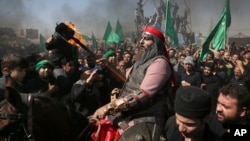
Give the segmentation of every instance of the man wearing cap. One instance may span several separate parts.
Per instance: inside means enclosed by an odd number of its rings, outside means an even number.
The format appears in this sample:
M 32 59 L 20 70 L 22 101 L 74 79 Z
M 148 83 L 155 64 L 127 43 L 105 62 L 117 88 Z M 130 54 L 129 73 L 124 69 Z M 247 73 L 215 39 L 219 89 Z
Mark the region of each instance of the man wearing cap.
M 123 89 L 118 92 L 118 98 L 114 100 L 100 108 L 94 113 L 93 117 L 101 119 L 108 115 L 111 117 L 110 115 L 121 115 L 114 118 L 113 123 L 118 125 L 121 136 L 120 135 L 119 141 L 125 141 L 131 140 L 135 141 L 139 140 L 148 141 L 156 141 L 160 140 L 160 135 L 163 128 L 164 123 L 167 117 L 166 113 L 167 109 L 167 102 L 166 97 L 170 94 L 166 91 L 171 89 L 171 79 L 173 76 L 173 72 L 172 67 L 168 60 L 167 53 L 165 46 L 165 38 L 161 31 L 157 27 L 151 26 L 146 26 L 142 31 L 142 38 L 140 41 L 140 46 L 144 51 L 143 55 L 139 60 L 135 62 L 131 69 L 128 73 L 127 81 L 124 85 Z
M 58 90 L 58 86 L 57 86 L 55 77 L 53 75 L 54 64 L 51 62 L 47 60 L 42 60 L 38 62 L 35 67 L 37 72 L 38 72 L 38 76 L 27 81 L 27 83 L 23 86 L 29 91 L 27 92 L 34 93 L 41 93 L 45 95 L 43 96 L 53 97 L 57 97 Z
M 201 73 L 195 70 L 195 66 L 193 57 L 191 56 L 186 56 L 184 60 L 184 69 L 185 69 L 182 73 L 181 71 L 180 78 L 179 77 L 178 82 L 179 86 L 194 86 L 199 87 L 201 86 L 202 78 Z
M 166 140 L 169 141 L 217 141 L 221 140 L 219 136 L 218 136 L 211 130 L 210 129 L 206 122 L 209 118 L 210 113 L 211 109 L 212 98 L 211 97 L 207 92 L 197 87 L 191 86 L 187 86 L 185 87 L 181 87 L 177 90 L 175 99 L 174 103 L 175 107 L 174 106 L 175 112 L 175 116 L 170 117 L 167 122 L 165 127 L 166 133 Z
M 109 50 L 105 52 L 104 56 L 108 61 L 108 62 L 114 66 L 115 68 L 117 64 L 116 55 L 115 51 L 111 50 Z

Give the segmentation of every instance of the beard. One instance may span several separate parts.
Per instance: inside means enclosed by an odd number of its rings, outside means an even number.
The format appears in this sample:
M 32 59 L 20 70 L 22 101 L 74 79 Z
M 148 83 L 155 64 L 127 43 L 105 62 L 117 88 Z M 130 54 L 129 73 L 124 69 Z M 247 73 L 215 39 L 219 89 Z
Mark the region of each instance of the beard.
M 160 41 L 161 40 L 155 37 L 153 37 L 155 42 L 157 43 L 155 43 L 150 47 L 146 49 L 144 49 L 139 53 L 137 54 L 139 54 L 138 57 L 140 57 L 139 60 L 136 61 L 135 67 L 139 67 L 138 66 L 145 63 L 149 60 L 157 56 L 163 55 L 164 57 L 164 51 L 165 47 L 164 43 Z
M 157 48 L 152 45 L 151 47 L 146 50 L 145 49 L 139 57 L 141 58 L 137 61 L 136 60 L 135 67 L 136 68 L 137 68 L 141 65 L 145 63 L 149 60 L 153 58 L 157 55 L 156 50 L 157 52 Z
M 239 124 L 240 122 L 240 116 L 235 116 L 237 117 L 225 118 L 224 116 L 224 120 L 219 120 L 222 124 L 224 128 L 231 126 L 229 125 Z M 225 116 L 223 114 L 220 115 Z

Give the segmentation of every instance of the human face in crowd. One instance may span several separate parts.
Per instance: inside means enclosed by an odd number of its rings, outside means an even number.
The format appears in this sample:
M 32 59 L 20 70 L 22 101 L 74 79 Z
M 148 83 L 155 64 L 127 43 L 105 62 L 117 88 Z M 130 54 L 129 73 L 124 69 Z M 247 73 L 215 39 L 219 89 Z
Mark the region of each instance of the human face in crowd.
M 123 59 L 126 63 L 129 62 L 133 61 L 132 60 L 132 56 L 128 53 L 126 53 L 125 55 L 124 53 Z
M 49 78 L 52 74 L 52 69 L 50 67 L 44 66 L 45 67 L 41 67 L 39 71 L 40 72 L 38 72 L 40 77 L 45 79 Z
M 238 60 L 239 60 L 239 55 L 238 54 L 234 54 L 232 57 L 232 61 L 235 62 Z
M 225 51 L 224 56 L 223 58 L 228 61 L 230 60 L 230 52 L 226 52 Z
M 23 81 L 24 77 L 25 79 L 26 73 L 26 69 L 24 68 L 16 67 L 18 68 L 14 68 L 13 70 L 10 70 L 10 74 L 11 78 L 13 78 L 15 80 L 20 82 Z
M 74 61 L 70 61 L 68 62 L 64 65 L 63 66 L 63 70 L 68 74 L 70 74 L 74 72 L 75 70 L 75 65 Z
M 206 61 L 209 62 L 213 62 L 213 58 L 211 54 L 208 54 L 206 58 Z
M 84 66 L 84 59 L 80 58 L 78 60 L 79 65 Z
M 129 46 L 125 49 L 130 52 L 131 52 L 132 48 L 133 47 Z
M 219 53 L 220 51 L 220 56 L 223 56 L 225 52 L 224 50 L 220 50 Z
M 171 56 L 171 58 L 175 56 L 175 51 L 172 49 L 171 48 L 168 52 L 170 58 Z
M 244 57 L 245 59 L 250 61 L 250 52 L 249 52 L 245 54 Z
M 203 72 L 205 76 L 208 76 L 212 74 L 212 72 L 211 68 L 210 68 L 206 66 L 205 65 Z
M 190 49 L 186 49 L 185 51 L 185 55 L 188 56 L 192 55 L 191 54 L 191 53 Z
M 96 64 L 96 62 L 95 58 L 89 57 L 91 58 L 87 58 L 86 61 L 86 65 L 87 63 L 90 68 L 94 68 Z
M 143 33 L 142 35 L 142 39 L 140 41 L 140 47 L 146 50 L 150 48 L 154 43 L 153 36 L 149 34 Z
M 101 50 L 97 50 L 96 54 L 97 56 L 101 56 L 103 54 Z
M 117 66 L 117 69 L 121 71 L 121 72 L 125 72 L 126 68 L 125 70 L 125 62 L 124 61 L 120 61 Z
M 239 79 L 242 75 L 242 73 L 239 67 L 235 67 L 234 71 L 234 75 L 235 79 Z
M 178 114 L 178 113 L 175 114 L 176 118 L 176 123 L 178 127 L 179 132 L 181 133 L 184 138 L 196 138 L 197 136 L 202 134 L 202 131 L 204 131 L 204 126 L 205 124 L 203 119 L 189 118 L 183 116 Z
M 121 51 L 116 51 L 116 55 L 118 59 L 122 57 L 122 55 Z
M 239 108 L 237 99 L 232 97 L 228 95 L 224 95 L 221 93 L 220 93 L 217 100 L 218 100 L 217 103 L 216 109 L 217 119 L 221 122 L 227 124 L 234 123 L 238 122 L 240 117 L 241 111 Z
M 139 50 L 139 48 L 135 48 L 134 53 L 135 55 L 138 54 Z
M 180 55 L 179 59 L 179 63 L 183 65 L 184 63 L 185 56 L 181 55 Z
M 187 71 L 191 71 L 192 69 L 192 64 L 188 63 L 185 63 L 184 65 L 184 69 Z

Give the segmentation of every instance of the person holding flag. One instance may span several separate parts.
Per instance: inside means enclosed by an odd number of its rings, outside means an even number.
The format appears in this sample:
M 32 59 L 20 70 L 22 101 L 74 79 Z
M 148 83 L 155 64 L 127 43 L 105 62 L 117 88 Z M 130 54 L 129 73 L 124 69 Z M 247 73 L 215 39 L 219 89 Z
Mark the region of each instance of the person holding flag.
M 206 39 L 202 46 L 202 49 L 199 58 L 200 60 L 204 60 L 206 58 L 207 54 L 209 51 L 210 42 L 213 40 L 213 42 L 212 47 L 213 45 L 214 50 L 218 51 L 221 49 L 225 48 L 226 41 L 227 37 L 227 29 L 230 27 L 231 23 L 231 19 L 230 4 L 230 0 L 225 0 L 225 4 L 220 18 L 218 22 L 209 35 Z

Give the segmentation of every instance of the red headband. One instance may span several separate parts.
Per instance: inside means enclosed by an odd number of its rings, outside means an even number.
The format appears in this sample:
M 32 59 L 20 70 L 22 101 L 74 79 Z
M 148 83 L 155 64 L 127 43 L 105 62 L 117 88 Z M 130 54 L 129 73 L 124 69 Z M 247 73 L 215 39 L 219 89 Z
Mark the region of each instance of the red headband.
M 143 28 L 142 31 L 143 32 L 147 32 L 159 38 L 160 39 L 164 42 L 165 42 L 165 38 L 161 31 L 158 29 L 152 26 L 147 26 Z

